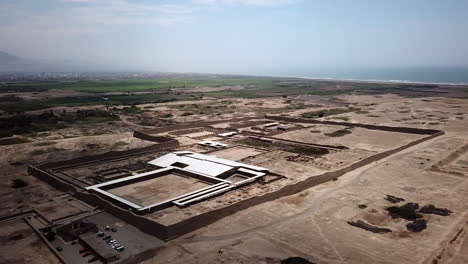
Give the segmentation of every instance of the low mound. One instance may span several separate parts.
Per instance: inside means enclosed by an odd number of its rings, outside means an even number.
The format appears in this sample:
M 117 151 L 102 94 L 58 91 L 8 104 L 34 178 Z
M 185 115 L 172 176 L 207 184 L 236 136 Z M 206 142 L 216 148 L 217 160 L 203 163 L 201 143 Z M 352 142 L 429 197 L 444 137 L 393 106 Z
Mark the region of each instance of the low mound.
M 355 221 L 357 222 L 348 221 L 348 225 L 349 224 L 353 226 L 358 227 L 371 232 L 376 233 L 385 233 L 392 232 L 392 230 L 387 228 L 383 228 L 376 226 L 371 225 L 361 220 Z
M 314 263 L 309 261 L 306 259 L 299 257 L 291 257 L 286 259 L 285 259 L 281 261 L 281 264 L 314 264 Z

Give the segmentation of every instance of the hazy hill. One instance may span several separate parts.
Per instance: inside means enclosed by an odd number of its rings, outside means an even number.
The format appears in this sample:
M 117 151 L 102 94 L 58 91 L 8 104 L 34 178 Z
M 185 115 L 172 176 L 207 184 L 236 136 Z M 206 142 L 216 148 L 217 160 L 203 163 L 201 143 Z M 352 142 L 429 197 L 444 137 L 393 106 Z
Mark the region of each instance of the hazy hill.
M 42 60 L 23 58 L 0 50 L 0 72 L 12 73 L 15 72 L 78 72 L 101 71 L 124 70 L 129 70 L 125 68 L 119 68 L 112 64 L 112 66 L 86 62 L 80 62 L 65 60 L 61 61 L 53 60 Z
M 0 65 L 8 63 L 13 63 L 18 62 L 21 58 L 11 54 L 1 51 L 0 52 Z
M 0 51 L 0 72 L 6 72 L 10 73 L 15 72 L 55 72 L 78 71 L 82 71 L 86 69 L 88 65 L 82 65 L 71 62 L 65 62 L 45 60 L 36 60 L 24 58 L 2 51 Z

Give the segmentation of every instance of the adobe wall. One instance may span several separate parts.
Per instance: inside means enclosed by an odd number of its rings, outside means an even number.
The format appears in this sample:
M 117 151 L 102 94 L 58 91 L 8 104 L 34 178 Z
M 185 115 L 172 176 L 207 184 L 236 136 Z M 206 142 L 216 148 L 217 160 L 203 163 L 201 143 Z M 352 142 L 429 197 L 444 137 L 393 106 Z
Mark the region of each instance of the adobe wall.
M 164 240 L 169 240 L 193 231 L 231 215 L 237 212 L 262 203 L 278 199 L 279 198 L 296 194 L 304 190 L 329 181 L 334 180 L 347 173 L 356 169 L 394 154 L 405 149 L 439 136 L 443 135 L 445 131 L 439 131 L 428 136 L 411 142 L 405 145 L 392 150 L 386 151 L 364 159 L 339 170 L 325 173 L 320 175 L 311 177 L 303 181 L 294 184 L 288 185 L 277 191 L 248 199 L 239 202 L 226 207 L 195 216 L 175 224 L 167 226 L 158 223 L 141 216 L 139 216 L 128 210 L 115 205 L 99 196 L 88 192 L 80 192 L 73 186 L 60 180 L 51 174 L 38 167 L 29 166 L 28 171 L 30 174 L 46 182 L 60 190 L 73 192 L 77 198 L 91 205 L 96 206 L 132 225 L 144 232 L 155 236 Z M 419 133 L 428 133 L 427 129 L 426 131 L 419 131 Z
M 28 165 L 28 174 L 29 174 L 47 183 L 55 188 L 60 190 L 64 192 L 70 192 L 75 193 L 79 190 L 76 187 L 56 177 L 55 177 L 48 172 L 42 169 L 32 165 Z
M 431 135 L 440 132 L 440 130 L 403 127 L 394 127 L 390 126 L 376 125 L 356 123 L 347 122 L 331 121 L 321 121 L 313 119 L 308 119 L 294 118 L 279 116 L 269 115 L 265 115 L 265 118 L 273 120 L 289 122 L 301 123 L 320 124 L 335 125 L 355 127 L 359 127 L 374 130 L 379 130 L 384 131 L 404 133 L 424 135 Z
M 320 148 L 324 148 L 339 149 L 344 150 L 349 148 L 345 146 L 335 145 L 318 144 L 314 143 L 309 143 L 297 141 L 289 140 L 287 139 L 277 138 L 269 136 L 261 136 L 261 138 L 263 138 L 275 141 L 282 142 L 287 142 L 293 144 L 299 145 L 303 145 Z
M 165 240 L 167 240 L 169 236 L 167 232 L 167 226 L 160 224 L 145 217 L 139 216 L 135 214 L 131 211 L 120 207 L 115 205 L 99 196 L 95 194 L 84 192 L 80 192 L 76 193 L 75 197 L 87 203 L 97 207 L 101 210 L 103 210 L 108 213 L 134 226 L 141 231 L 159 238 Z
M 159 151 L 174 148 L 179 146 L 179 142 L 176 140 L 171 140 L 162 143 L 156 144 L 146 147 L 128 150 L 120 151 L 112 151 L 101 154 L 84 156 L 68 160 L 53 162 L 44 163 L 38 166 L 42 169 L 63 169 L 68 167 L 72 167 L 76 166 L 85 165 L 89 163 L 103 162 L 109 160 L 117 158 L 122 158 L 126 156 L 138 155 L 143 153 Z
M 444 158 L 438 162 L 434 165 L 432 166 L 435 168 L 440 168 L 445 166 L 449 164 L 458 158 L 465 153 L 468 152 L 468 144 L 466 144 L 464 145 L 453 152 L 452 152 Z
M 228 122 L 235 123 L 253 119 L 256 117 L 244 117 L 242 118 L 228 119 L 224 120 L 204 121 L 189 122 L 170 126 L 160 127 L 158 128 L 140 131 L 147 134 L 154 134 L 163 133 L 175 130 L 187 129 L 191 128 L 204 127 L 216 124 Z M 259 117 L 257 118 L 261 118 L 263 117 Z
M 117 206 L 97 195 L 91 193 L 78 191 L 74 186 L 63 181 L 54 176 L 53 175 L 34 166 L 29 166 L 28 169 L 29 174 L 39 179 L 64 192 L 72 192 L 74 196 L 78 199 L 107 212 L 133 225 L 144 232 L 163 239 L 167 237 L 165 226 L 140 216 L 136 215 L 130 211 Z

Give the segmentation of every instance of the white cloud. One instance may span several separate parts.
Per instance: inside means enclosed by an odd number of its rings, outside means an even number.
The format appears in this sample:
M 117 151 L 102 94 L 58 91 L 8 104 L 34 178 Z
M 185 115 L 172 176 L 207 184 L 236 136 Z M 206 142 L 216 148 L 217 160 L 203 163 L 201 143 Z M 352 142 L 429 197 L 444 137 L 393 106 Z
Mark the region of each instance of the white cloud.
M 203 14 L 203 10 L 212 5 L 252 5 L 271 6 L 288 4 L 296 0 L 189 0 L 175 1 L 171 0 L 149 1 L 117 0 L 44 0 L 44 7 L 39 9 L 37 5 L 28 5 L 28 2 L 38 0 L 18 0 L 4 1 L 0 0 L 0 43 L 1 48 L 26 56 L 44 56 L 53 55 L 57 57 L 67 57 L 97 50 L 111 54 L 111 45 L 126 47 L 142 41 L 145 37 L 134 39 L 124 39 L 135 31 L 135 36 L 141 33 L 136 31 L 156 32 L 150 28 L 180 24 L 191 23 Z M 101 45 L 101 49 L 94 47 Z M 154 34 L 152 38 L 158 38 Z
M 51 8 L 43 12 L 37 12 L 37 10 L 21 8 L 11 4 L 5 5 L 0 2 L 0 17 L 4 16 L 4 22 L 0 21 L 0 34 L 13 38 L 16 36 L 45 39 L 48 38 L 86 35 L 104 32 L 119 31 L 121 26 L 144 25 L 169 25 L 181 23 L 185 23 L 191 21 L 193 13 L 193 8 L 181 5 L 146 3 L 148 4 L 134 3 L 125 0 L 53 0 L 57 3 Z
M 109 24 L 116 22 L 118 24 L 170 24 L 185 21 L 192 14 L 192 9 L 186 6 L 165 4 L 142 4 L 132 3 L 126 0 L 72 0 L 65 0 L 68 1 L 78 1 L 85 4 L 70 8 L 69 11 L 72 15 L 77 15 L 94 18 L 96 22 L 100 23 Z
M 194 1 L 199 4 L 210 5 L 221 4 L 242 5 L 246 5 L 265 6 L 279 6 L 292 4 L 296 2 L 296 0 L 196 0 Z
M 28 57 L 53 56 L 67 58 L 72 57 L 76 54 L 84 54 L 88 49 L 91 53 L 95 49 L 106 53 L 105 40 L 101 39 L 108 34 L 116 40 L 116 33 L 121 34 L 123 43 L 132 42 L 124 39 L 125 34 L 143 26 L 151 27 L 156 26 L 166 26 L 192 22 L 195 8 L 184 5 L 149 3 L 136 3 L 123 0 L 50 0 L 53 5 L 40 11 L 23 5 L 17 5 L 10 2 L 4 2 L 0 1 L 0 48 Z M 105 41 L 101 44 L 98 40 Z M 122 43 L 114 43 L 119 46 Z
M 69 2 L 82 3 L 86 3 L 95 2 L 98 0 L 60 0 L 60 2 Z

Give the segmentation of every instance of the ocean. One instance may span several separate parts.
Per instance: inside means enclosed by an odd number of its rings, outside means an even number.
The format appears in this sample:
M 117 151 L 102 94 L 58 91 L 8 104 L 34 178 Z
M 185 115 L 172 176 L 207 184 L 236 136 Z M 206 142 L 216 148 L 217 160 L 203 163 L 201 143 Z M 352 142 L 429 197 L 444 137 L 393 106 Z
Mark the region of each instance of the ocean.
M 468 84 L 468 66 L 458 67 L 419 67 L 385 68 L 381 67 L 377 68 L 362 68 L 358 67 L 348 68 L 319 68 L 294 70 L 290 69 L 286 70 L 281 70 L 274 75 L 289 77 L 298 77 L 316 79 L 352 80 L 367 81 L 403 82 L 425 83 L 448 84 Z

